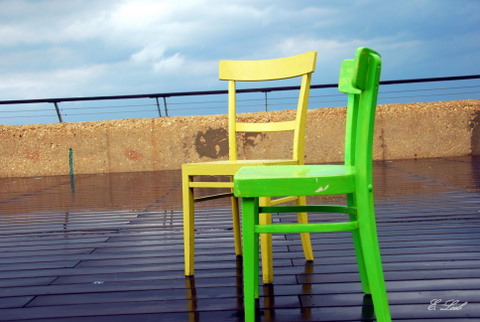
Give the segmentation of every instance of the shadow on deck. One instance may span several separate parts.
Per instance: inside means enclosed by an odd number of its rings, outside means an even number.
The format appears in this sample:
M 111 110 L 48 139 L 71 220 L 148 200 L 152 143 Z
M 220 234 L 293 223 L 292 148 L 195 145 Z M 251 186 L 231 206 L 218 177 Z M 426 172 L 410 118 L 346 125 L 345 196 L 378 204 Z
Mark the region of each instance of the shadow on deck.
M 177 170 L 151 173 L 131 173 L 104 175 L 78 175 L 73 183 L 68 176 L 33 178 L 0 179 L 0 320 L 57 321 L 206 321 L 243 321 L 242 302 L 242 269 L 233 252 L 233 241 L 228 204 L 223 201 L 207 202 L 197 210 L 196 255 L 196 276 L 187 279 L 183 275 L 183 258 L 180 174 Z M 379 162 L 375 164 L 375 184 L 378 228 L 393 320 L 418 321 L 480 321 L 480 157 L 460 157 L 452 158 Z M 275 284 L 264 287 L 261 300 L 262 321 L 372 321 L 372 307 L 361 291 L 349 233 L 312 234 L 316 258 L 312 265 L 304 261 L 298 235 L 274 236 Z M 325 199 L 330 203 L 338 200 Z

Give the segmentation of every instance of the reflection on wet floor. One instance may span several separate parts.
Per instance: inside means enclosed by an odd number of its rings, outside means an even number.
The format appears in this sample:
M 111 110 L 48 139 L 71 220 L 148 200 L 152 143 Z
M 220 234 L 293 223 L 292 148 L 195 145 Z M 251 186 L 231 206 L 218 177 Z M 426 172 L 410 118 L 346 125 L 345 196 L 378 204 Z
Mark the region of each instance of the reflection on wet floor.
M 163 171 L 96 175 L 76 175 L 73 182 L 69 176 L 0 179 L 0 320 L 56 321 L 74 320 L 169 321 L 197 321 L 211 319 L 222 321 L 242 321 L 242 262 L 234 256 L 228 199 L 204 202 L 198 209 L 196 223 L 196 275 L 192 278 L 183 277 L 183 257 L 180 171 Z M 388 291 L 394 320 L 424 321 L 480 320 L 480 157 L 458 157 L 452 158 L 375 162 L 375 189 L 378 227 Z M 316 258 L 313 264 L 304 261 L 298 235 L 274 236 L 275 284 L 261 288 L 262 296 L 259 304 L 263 321 L 368 321 L 372 319 L 372 309 L 369 297 L 364 297 L 361 291 L 349 233 L 312 235 Z M 458 310 L 440 310 L 450 298 L 458 302 Z M 321 202 L 332 203 L 341 202 L 342 198 L 324 198 Z M 276 222 L 293 220 L 294 216 L 274 217 Z M 430 306 L 433 299 L 441 300 L 433 311 Z

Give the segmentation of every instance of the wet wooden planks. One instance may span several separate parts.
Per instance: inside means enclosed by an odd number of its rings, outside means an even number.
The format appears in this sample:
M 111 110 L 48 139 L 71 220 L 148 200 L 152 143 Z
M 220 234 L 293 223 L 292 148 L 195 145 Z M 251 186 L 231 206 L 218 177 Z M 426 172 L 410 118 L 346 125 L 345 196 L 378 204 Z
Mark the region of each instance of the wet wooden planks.
M 194 278 L 183 278 L 183 251 L 181 211 L 173 202 L 160 203 L 157 195 L 167 196 L 169 189 L 178 189 L 179 181 L 162 182 L 158 180 L 135 179 L 135 174 L 129 174 L 126 178 L 147 184 L 144 194 L 136 193 L 131 206 L 91 209 L 62 204 L 60 212 L 57 206 L 28 209 L 28 204 L 39 205 L 38 199 L 51 198 L 51 194 L 71 195 L 70 185 L 51 182 L 52 188 L 35 192 L 19 191 L 18 198 L 9 194 L 9 198 L 22 203 L 22 214 L 8 215 L 8 208 L 2 208 L 0 235 L 0 321 L 97 321 L 192 321 L 212 319 L 223 321 L 242 321 L 242 263 L 233 254 L 233 241 L 228 207 L 220 202 L 198 210 L 196 240 L 196 274 Z M 471 157 L 429 160 L 410 160 L 376 163 L 377 220 L 392 313 L 395 320 L 416 321 L 476 321 L 480 319 L 480 200 L 479 196 L 480 160 Z M 261 288 L 261 297 L 262 321 L 367 321 L 373 319 L 370 299 L 361 293 L 350 235 L 346 233 L 312 235 L 316 258 L 313 265 L 304 261 L 298 236 L 274 236 L 275 284 Z M 447 300 L 458 300 L 458 310 L 445 310 Z M 84 177 L 89 189 L 105 189 L 91 184 L 92 178 Z M 82 190 L 82 177 L 75 181 L 77 190 Z M 107 194 L 92 192 L 90 198 L 100 198 Z M 431 300 L 442 300 L 432 308 Z M 117 200 L 112 190 L 109 199 Z M 286 216 L 275 220 L 292 220 Z

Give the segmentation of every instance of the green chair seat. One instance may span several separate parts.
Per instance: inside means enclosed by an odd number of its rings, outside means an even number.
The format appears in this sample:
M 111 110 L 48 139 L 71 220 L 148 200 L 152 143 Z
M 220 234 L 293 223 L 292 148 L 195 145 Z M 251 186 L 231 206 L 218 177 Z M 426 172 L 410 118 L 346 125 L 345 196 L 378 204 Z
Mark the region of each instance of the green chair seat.
M 239 196 L 246 197 L 267 197 L 300 196 L 326 195 L 350 193 L 354 191 L 354 168 L 343 165 L 306 165 L 301 167 L 295 166 L 274 166 L 242 167 L 237 173 L 234 189 L 234 193 Z

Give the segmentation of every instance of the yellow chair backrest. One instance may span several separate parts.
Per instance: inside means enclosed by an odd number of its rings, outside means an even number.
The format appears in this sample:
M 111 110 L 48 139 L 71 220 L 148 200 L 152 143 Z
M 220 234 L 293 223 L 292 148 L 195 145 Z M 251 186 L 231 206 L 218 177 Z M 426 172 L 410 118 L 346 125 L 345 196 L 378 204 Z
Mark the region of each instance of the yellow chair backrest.
M 296 161 L 300 164 L 304 163 L 304 143 L 306 119 L 311 79 L 312 74 L 315 70 L 317 54 L 315 50 L 306 53 L 290 57 L 268 60 L 242 61 L 222 60 L 219 64 L 219 79 L 228 81 L 228 111 L 229 159 L 233 161 L 237 160 L 237 132 L 271 132 L 294 131 L 293 140 L 293 155 L 292 159 Z M 301 83 L 297 106 L 296 120 L 290 121 L 259 123 L 251 123 L 237 122 L 236 111 L 236 82 L 241 81 L 269 81 L 287 79 L 297 77 L 301 77 Z

